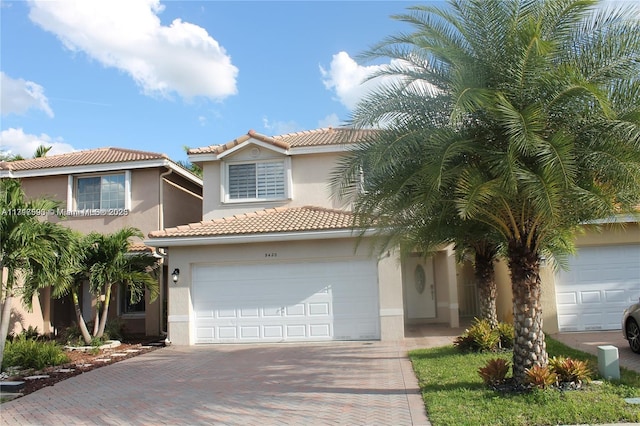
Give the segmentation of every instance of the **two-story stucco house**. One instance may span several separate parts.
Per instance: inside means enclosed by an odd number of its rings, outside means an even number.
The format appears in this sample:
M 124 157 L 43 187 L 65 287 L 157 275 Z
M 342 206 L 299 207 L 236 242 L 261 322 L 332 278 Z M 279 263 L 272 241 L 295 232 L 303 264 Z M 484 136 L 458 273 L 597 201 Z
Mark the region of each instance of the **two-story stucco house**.
M 145 244 L 168 250 L 169 270 L 178 273 L 169 285 L 169 339 L 176 344 L 386 339 L 403 339 L 406 325 L 439 323 L 457 327 L 461 316 L 477 316 L 477 299 L 472 267 L 467 262 L 457 266 L 451 247 L 447 247 L 428 258 L 414 252 L 401 257 L 393 249 L 378 257 L 366 232 L 361 240 L 352 230 L 352 217 L 347 208 L 336 203 L 328 185 L 339 158 L 364 137 L 367 131 L 342 128 L 326 128 L 271 137 L 251 131 L 230 142 L 191 150 L 189 159 L 203 167 L 204 176 L 202 221 L 180 226 L 152 232 Z M 549 267 L 543 270 L 543 295 L 545 331 L 620 328 L 619 318 L 623 307 L 640 296 L 640 226 L 632 219 L 621 219 L 627 226 L 623 229 L 612 223 L 585 226 L 585 233 L 577 239 L 578 255 L 568 259 L 570 271 L 556 273 Z M 510 321 L 512 309 L 509 273 L 503 261 L 497 265 L 499 319 Z
M 111 233 L 125 227 L 136 227 L 146 234 L 154 230 L 192 222 L 201 219 L 202 203 L 202 180 L 167 157 L 163 154 L 118 148 L 103 148 L 11 162 L 0 163 L 0 177 L 19 179 L 27 199 L 44 197 L 61 202 L 59 214 L 50 214 L 45 218 L 84 233 L 92 232 Z M 152 304 L 148 298 L 133 306 L 122 288 L 114 292 L 109 315 L 120 317 L 127 332 L 158 336 L 165 330 L 167 273 L 167 266 L 163 264 L 159 280 L 160 296 Z M 14 300 L 11 331 L 16 332 L 33 325 L 45 333 L 57 332 L 76 320 L 70 298 L 52 299 L 50 289 L 44 289 L 34 302 L 32 313 L 25 310 L 20 301 Z M 86 321 L 90 321 L 93 301 L 86 288 L 81 297 Z M 138 241 L 132 243 L 131 250 L 148 252 L 163 262 L 162 254 Z
M 359 141 L 366 131 L 341 128 L 325 128 L 271 137 L 251 131 L 229 143 L 190 150 L 189 159 L 203 167 L 204 192 L 202 222 L 151 232 L 146 244 L 168 249 L 170 270 L 179 270 L 178 282 L 169 284 L 169 338 L 174 344 L 343 340 L 373 339 L 394 340 L 403 339 L 405 322 L 437 322 L 458 326 L 458 303 L 455 256 L 449 248 L 425 260 L 417 254 L 400 263 L 398 253 L 390 251 L 379 257 L 372 253 L 370 238 L 358 239 L 358 232 L 352 231 L 352 215 L 334 201 L 328 183 L 339 158 L 345 154 L 351 144 Z

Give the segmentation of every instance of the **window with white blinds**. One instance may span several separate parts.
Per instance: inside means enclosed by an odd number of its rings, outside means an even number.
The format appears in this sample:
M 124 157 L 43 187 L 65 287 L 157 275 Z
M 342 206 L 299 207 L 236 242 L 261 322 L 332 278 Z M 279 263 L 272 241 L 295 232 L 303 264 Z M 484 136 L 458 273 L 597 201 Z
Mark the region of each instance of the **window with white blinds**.
M 228 198 L 232 200 L 247 199 L 280 199 L 285 197 L 285 166 L 283 161 L 265 162 L 238 164 L 232 164 L 228 166 Z

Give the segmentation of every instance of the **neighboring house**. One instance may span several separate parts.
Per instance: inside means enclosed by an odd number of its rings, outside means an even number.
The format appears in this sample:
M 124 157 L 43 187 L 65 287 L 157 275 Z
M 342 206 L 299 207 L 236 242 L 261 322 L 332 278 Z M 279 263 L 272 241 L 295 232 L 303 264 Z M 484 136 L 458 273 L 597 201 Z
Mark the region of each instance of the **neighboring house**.
M 111 233 L 125 227 L 136 227 L 146 234 L 154 230 L 200 220 L 202 208 L 202 180 L 171 160 L 163 154 L 118 148 L 103 148 L 18 161 L 0 163 L 0 178 L 19 178 L 27 198 L 50 198 L 61 202 L 58 214 L 48 214 L 45 218 L 86 234 L 92 231 Z M 119 288 L 112 296 L 110 316 L 122 319 L 127 332 L 158 336 L 166 329 L 166 307 L 167 266 L 162 264 L 159 280 L 160 296 L 152 304 L 147 297 L 136 305 L 130 304 L 126 290 Z M 34 303 L 33 312 L 27 312 L 19 300 L 15 300 L 10 331 L 18 332 L 31 325 L 46 333 L 56 332 L 76 321 L 71 298 L 52 300 L 50 289 L 44 289 Z M 91 322 L 94 303 L 86 285 L 82 295 L 82 305 L 86 320 Z M 138 241 L 133 241 L 130 250 L 134 252 L 146 252 L 157 257 L 164 264 L 162 254 Z
M 455 255 L 449 247 L 424 260 L 419 254 L 407 254 L 402 260 L 392 249 L 379 257 L 375 255 L 369 233 L 361 238 L 352 229 L 352 215 L 334 200 L 328 183 L 340 157 L 344 155 L 352 144 L 362 140 L 367 131 L 338 128 L 326 128 L 271 137 L 251 131 L 229 143 L 189 150 L 189 161 L 202 166 L 204 175 L 202 222 L 152 232 L 145 244 L 169 250 L 169 270 L 179 272 L 176 282 L 169 285 L 169 339 L 176 344 L 343 340 L 402 340 L 406 323 L 443 323 L 455 327 L 459 324 Z
M 461 316 L 469 319 L 478 313 L 476 288 L 471 264 L 457 265 L 451 247 L 444 249 L 425 259 L 420 253 L 400 254 L 392 250 L 376 257 L 369 232 L 361 238 L 352 231 L 353 219 L 348 209 L 336 202 L 330 191 L 328 183 L 340 157 L 365 136 L 367 131 L 342 128 L 326 128 L 270 137 L 251 131 L 228 143 L 189 150 L 189 160 L 202 166 L 204 177 L 202 221 L 152 232 L 145 244 L 168 250 L 169 270 L 179 273 L 169 287 L 169 339 L 176 344 L 341 340 L 375 339 L 401 340 L 407 325 L 440 323 L 457 328 Z M 603 224 L 598 233 L 593 226 L 585 226 L 585 234 L 577 239 L 578 256 L 568 259 L 571 272 L 555 274 L 550 265 L 543 269 L 544 331 L 618 328 L 623 307 L 640 295 L 640 227 L 630 222 L 623 231 L 612 224 Z M 498 314 L 502 320 L 510 321 L 513 311 L 509 275 L 504 261 L 497 264 Z
M 567 259 L 566 270 L 560 269 L 554 272 L 551 265 L 547 265 L 542 276 L 543 289 L 542 293 L 543 303 L 544 331 L 550 333 L 562 331 L 621 330 L 622 311 L 640 298 L 640 225 L 637 218 L 625 217 L 610 221 L 602 221 L 584 226 L 576 241 L 576 254 Z M 501 317 L 507 319 L 512 318 L 512 303 L 509 276 L 505 265 L 501 262 L 498 275 L 498 312 Z

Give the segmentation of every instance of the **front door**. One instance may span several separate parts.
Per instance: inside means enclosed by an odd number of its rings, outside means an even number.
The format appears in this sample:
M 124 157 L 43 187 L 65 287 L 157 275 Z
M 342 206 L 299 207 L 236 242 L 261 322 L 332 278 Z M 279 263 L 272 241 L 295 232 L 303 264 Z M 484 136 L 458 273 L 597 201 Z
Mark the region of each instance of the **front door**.
M 436 317 L 436 303 L 435 284 L 434 265 L 432 256 L 425 260 L 422 256 L 409 256 L 404 263 L 404 284 L 408 319 L 423 319 Z

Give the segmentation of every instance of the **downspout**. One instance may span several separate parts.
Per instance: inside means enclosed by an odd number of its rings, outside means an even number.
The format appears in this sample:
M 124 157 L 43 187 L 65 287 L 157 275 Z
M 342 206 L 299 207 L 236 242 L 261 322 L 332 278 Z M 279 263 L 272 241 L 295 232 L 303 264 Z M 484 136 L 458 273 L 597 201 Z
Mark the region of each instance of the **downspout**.
M 173 173 L 173 169 L 169 169 L 168 171 L 160 174 L 159 197 L 159 228 L 160 230 L 164 229 L 164 199 L 163 192 L 164 187 L 163 185 L 165 177 Z
M 168 294 L 164 294 L 164 283 L 166 278 L 164 272 L 164 266 L 167 254 L 159 252 L 162 257 L 162 262 L 163 264 L 161 278 L 161 282 L 160 303 L 158 319 L 160 326 L 161 333 L 166 332 L 165 344 L 169 345 L 170 341 L 168 333 L 168 324 L 167 326 L 167 330 L 162 330 L 163 318 L 163 304 L 164 306 L 163 296 L 167 301 L 167 309 L 168 307 Z M 158 218 L 159 230 L 164 229 L 164 182 L 166 177 L 173 173 L 173 169 L 169 168 L 166 172 L 160 174 L 159 193 L 159 214 Z

